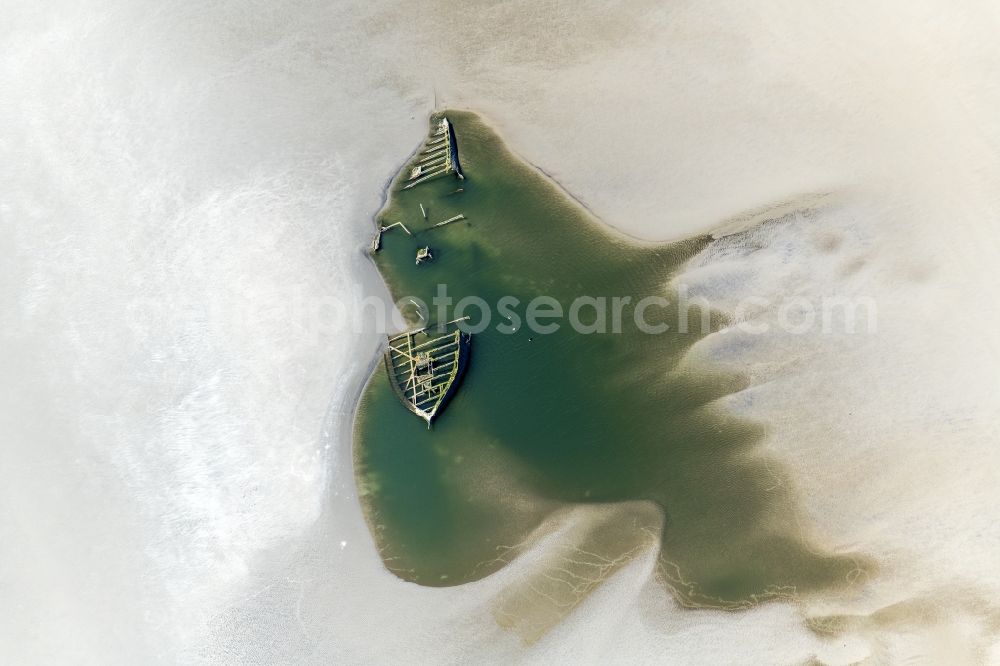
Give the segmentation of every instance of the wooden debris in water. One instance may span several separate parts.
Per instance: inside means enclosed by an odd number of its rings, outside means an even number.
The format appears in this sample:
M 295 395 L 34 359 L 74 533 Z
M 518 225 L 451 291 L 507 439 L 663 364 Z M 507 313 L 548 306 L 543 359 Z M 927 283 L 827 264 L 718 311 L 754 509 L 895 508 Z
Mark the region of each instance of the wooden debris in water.
M 457 221 L 466 219 L 463 213 L 457 215 L 453 217 L 443 221 L 435 224 L 432 228 L 442 227 L 446 225 Z
M 427 213 L 422 203 L 419 204 L 419 205 L 422 215 L 424 219 L 427 219 Z
M 377 230 L 372 242 L 372 251 L 377 252 L 380 250 L 383 233 L 387 232 L 393 228 L 398 227 L 402 228 L 405 233 L 410 236 L 413 235 L 405 225 L 401 221 L 387 226 L 380 226 Z

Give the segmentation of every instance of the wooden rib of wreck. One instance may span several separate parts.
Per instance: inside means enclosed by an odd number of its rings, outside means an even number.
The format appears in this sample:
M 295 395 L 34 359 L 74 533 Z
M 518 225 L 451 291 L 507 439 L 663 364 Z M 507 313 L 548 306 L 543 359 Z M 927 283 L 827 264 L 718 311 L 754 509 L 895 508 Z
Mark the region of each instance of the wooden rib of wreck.
M 409 189 L 419 184 L 444 175 L 453 174 L 460 179 L 465 179 L 459 160 L 457 141 L 453 126 L 447 117 L 442 117 L 436 128 L 429 136 L 418 156 L 416 164 L 412 167 L 408 181 L 402 189 Z
M 455 393 L 467 366 L 472 337 L 455 326 L 462 319 L 449 322 L 443 326 L 431 326 L 411 331 L 389 338 L 384 360 L 392 388 L 402 403 L 412 412 L 426 421 L 428 427 Z

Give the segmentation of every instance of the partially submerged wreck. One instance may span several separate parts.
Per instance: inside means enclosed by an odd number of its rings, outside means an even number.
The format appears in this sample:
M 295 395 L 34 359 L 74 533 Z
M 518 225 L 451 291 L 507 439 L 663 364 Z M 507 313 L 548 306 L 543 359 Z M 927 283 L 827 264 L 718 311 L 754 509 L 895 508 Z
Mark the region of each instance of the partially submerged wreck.
M 447 117 L 441 117 L 416 157 L 405 185 L 401 188 L 405 190 L 447 174 L 454 174 L 457 179 L 465 180 L 459 159 L 458 147 L 454 127 Z M 398 227 L 411 236 L 415 235 L 401 222 L 396 222 L 391 224 L 378 224 L 371 245 L 371 250 L 374 254 L 381 249 L 383 234 Z M 460 220 L 466 220 L 464 214 L 459 214 L 433 225 L 431 229 L 442 227 Z M 422 202 L 418 204 L 423 219 L 427 220 L 429 214 Z M 459 188 L 449 194 L 461 193 L 465 189 Z
M 407 183 L 402 189 L 408 189 L 427 181 L 448 174 L 453 174 L 460 179 L 465 179 L 459 162 L 458 149 L 454 129 L 447 117 L 442 117 L 436 129 L 429 136 L 418 156 L 416 164 L 412 167 Z
M 472 336 L 455 326 L 464 318 L 442 325 L 430 326 L 390 337 L 384 359 L 392 388 L 402 403 L 412 412 L 426 421 L 428 427 L 454 394 L 467 365 Z

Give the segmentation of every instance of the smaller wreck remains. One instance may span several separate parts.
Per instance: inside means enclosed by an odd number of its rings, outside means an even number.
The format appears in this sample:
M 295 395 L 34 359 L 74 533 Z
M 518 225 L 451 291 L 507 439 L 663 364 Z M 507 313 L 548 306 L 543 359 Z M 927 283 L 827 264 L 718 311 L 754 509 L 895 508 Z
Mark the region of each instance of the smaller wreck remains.
M 465 179 L 459 160 L 457 143 L 453 126 L 446 117 L 442 117 L 436 129 L 431 133 L 420 152 L 403 189 L 408 189 L 443 175 L 453 174 L 460 179 Z

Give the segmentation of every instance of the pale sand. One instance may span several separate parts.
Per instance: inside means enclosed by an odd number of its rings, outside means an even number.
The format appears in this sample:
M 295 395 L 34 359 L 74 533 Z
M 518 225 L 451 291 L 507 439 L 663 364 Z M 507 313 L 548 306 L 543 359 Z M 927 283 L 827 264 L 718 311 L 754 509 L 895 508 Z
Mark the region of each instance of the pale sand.
M 698 663 L 849 663 L 867 656 L 892 663 L 914 656 L 951 663 L 997 660 L 997 483 L 997 247 L 993 231 L 1000 180 L 997 15 L 990 3 L 894 2 L 827 10 L 798 3 L 622 6 L 603 9 L 520 1 L 489 10 L 447 3 L 348 7 L 278 2 L 264 7 L 106 4 L 4 8 L 0 114 L 3 269 L 3 448 L 0 452 L 0 586 L 14 611 L 0 619 L 0 653 L 6 661 L 416 662 L 505 659 Z M 737 346 L 737 333 L 715 336 L 696 348 L 692 361 L 732 362 L 753 375 L 754 385 L 731 405 L 772 425 L 766 448 L 792 472 L 817 538 L 833 547 L 873 553 L 883 566 L 860 600 L 814 599 L 733 614 L 681 611 L 650 578 L 652 550 L 633 559 L 531 646 L 496 623 L 497 603 L 604 515 L 580 508 L 540 537 L 536 549 L 494 577 L 462 588 L 426 589 L 403 583 L 382 570 L 357 506 L 349 463 L 351 409 L 378 340 L 344 330 L 319 334 L 310 322 L 326 298 L 355 302 L 379 287 L 362 253 L 383 184 L 425 132 L 435 86 L 441 103 L 481 110 L 520 154 L 542 167 L 609 224 L 641 238 L 664 239 L 742 225 L 805 205 L 807 211 L 756 233 L 764 250 L 733 259 L 747 237 L 721 237 L 681 278 L 727 307 L 745 295 L 867 295 L 880 304 L 877 337 L 762 335 Z M 805 626 L 845 612 L 840 635 L 825 639 Z

